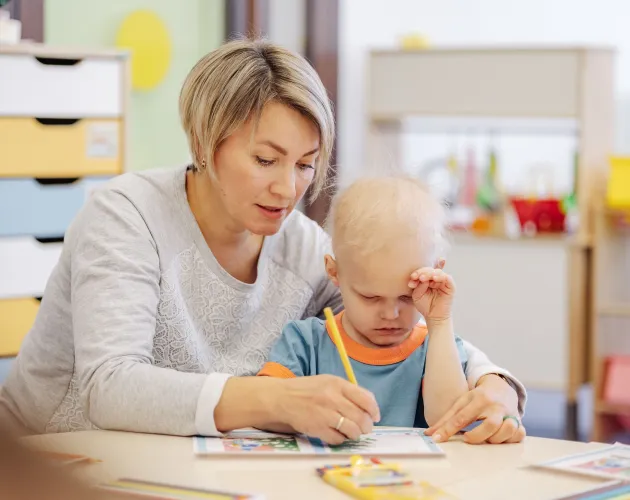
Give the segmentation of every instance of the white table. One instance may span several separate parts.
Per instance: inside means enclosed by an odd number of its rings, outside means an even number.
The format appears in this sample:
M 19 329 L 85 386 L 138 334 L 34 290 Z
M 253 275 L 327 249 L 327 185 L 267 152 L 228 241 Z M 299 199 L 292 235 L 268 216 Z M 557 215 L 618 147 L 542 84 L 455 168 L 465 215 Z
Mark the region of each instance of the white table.
M 194 487 L 209 487 L 265 494 L 268 500 L 342 500 L 348 497 L 325 483 L 316 475 L 315 468 L 327 463 L 347 462 L 343 457 L 319 458 L 298 457 L 282 458 L 252 457 L 199 458 L 194 456 L 191 438 L 104 431 L 92 431 L 63 434 L 51 434 L 26 438 L 24 443 L 43 449 L 83 454 L 102 460 L 102 463 L 81 466 L 81 474 L 90 481 L 112 480 L 121 477 L 164 482 Z M 562 494 L 570 494 L 597 484 L 599 480 L 564 474 L 556 474 L 524 467 L 530 464 L 563 455 L 603 447 L 603 444 L 574 442 L 528 437 L 525 443 L 514 445 L 467 445 L 457 438 L 441 445 L 446 453 L 446 458 L 395 459 L 418 479 L 427 480 L 462 499 L 505 500 L 546 500 Z

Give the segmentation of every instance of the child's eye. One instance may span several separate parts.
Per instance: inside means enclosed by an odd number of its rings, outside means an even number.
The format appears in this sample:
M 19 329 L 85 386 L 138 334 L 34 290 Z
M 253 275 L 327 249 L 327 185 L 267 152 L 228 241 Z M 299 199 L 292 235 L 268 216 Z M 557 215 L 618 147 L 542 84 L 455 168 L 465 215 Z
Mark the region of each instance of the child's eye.
M 379 298 L 375 296 L 370 296 L 362 295 L 362 297 L 366 300 L 370 301 L 374 301 L 375 300 Z
M 264 167 L 272 166 L 275 162 L 275 160 L 271 159 L 265 159 L 261 157 L 257 156 L 255 157 L 258 164 Z
M 400 300 L 404 302 L 412 302 L 412 297 L 407 295 L 406 295 L 399 297 L 399 301 Z

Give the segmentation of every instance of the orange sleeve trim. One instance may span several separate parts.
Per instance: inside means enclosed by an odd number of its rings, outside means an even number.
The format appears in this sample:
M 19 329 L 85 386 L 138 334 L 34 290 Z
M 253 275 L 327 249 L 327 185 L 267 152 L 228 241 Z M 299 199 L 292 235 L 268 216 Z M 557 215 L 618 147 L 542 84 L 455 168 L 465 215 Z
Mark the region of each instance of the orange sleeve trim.
M 292 378 L 296 378 L 292 371 L 280 364 L 275 362 L 267 362 L 259 372 L 257 375 L 260 376 L 269 376 L 271 377 L 288 379 Z
M 419 347 L 423 344 L 428 332 L 425 325 L 416 325 L 411 332 L 408 338 L 401 344 L 396 346 L 383 348 L 369 347 L 359 343 L 350 337 L 344 329 L 342 319 L 344 310 L 335 317 L 338 329 L 346 350 L 349 357 L 364 364 L 381 366 L 386 365 L 395 364 L 405 360 Z M 334 337 L 330 331 L 326 322 L 326 328 L 331 341 L 335 344 Z

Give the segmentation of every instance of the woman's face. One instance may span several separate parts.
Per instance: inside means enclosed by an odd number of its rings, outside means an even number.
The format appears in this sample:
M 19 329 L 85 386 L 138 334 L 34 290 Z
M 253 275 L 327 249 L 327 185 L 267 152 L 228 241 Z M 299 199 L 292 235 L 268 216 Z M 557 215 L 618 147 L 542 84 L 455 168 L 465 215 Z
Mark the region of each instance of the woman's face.
M 220 196 L 228 214 L 239 230 L 245 229 L 260 235 L 271 235 L 278 232 L 282 223 L 303 196 L 314 177 L 315 161 L 318 155 L 320 138 L 317 126 L 293 109 L 282 104 L 271 102 L 264 107 L 257 126 L 251 119 L 225 140 L 216 151 L 214 161 Z

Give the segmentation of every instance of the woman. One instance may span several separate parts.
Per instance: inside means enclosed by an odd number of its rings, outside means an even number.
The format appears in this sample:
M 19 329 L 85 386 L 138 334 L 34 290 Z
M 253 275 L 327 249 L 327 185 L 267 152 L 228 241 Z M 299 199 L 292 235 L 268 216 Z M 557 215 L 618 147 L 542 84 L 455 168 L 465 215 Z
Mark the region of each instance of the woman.
M 304 432 L 331 442 L 357 437 L 355 431 L 369 432 L 380 414 L 373 395 L 340 379 L 325 376 L 290 380 L 252 377 L 264 363 L 271 345 L 287 321 L 320 313 L 325 306 L 340 309 L 339 291 L 326 280 L 322 258 L 330 250 L 328 237 L 316 224 L 294 209 L 310 185 L 316 194 L 324 184 L 334 137 L 333 117 L 325 89 L 315 72 L 302 57 L 262 41 L 233 41 L 202 58 L 188 75 L 180 95 L 180 113 L 193 158 L 192 166 L 123 175 L 93 194 L 66 234 L 63 254 L 49 281 L 35 324 L 26 338 L 1 395 L 0 403 L 14 419 L 36 432 L 54 432 L 98 428 L 181 435 L 214 435 L 244 426 Z M 467 344 L 470 361 L 467 375 L 473 390 L 470 402 L 484 407 L 473 419 L 492 408 L 494 420 L 517 412 L 517 393 L 507 382 L 490 373 L 510 374 L 490 364 L 483 354 Z M 507 420 L 497 427 L 487 426 L 485 438 L 518 441 L 525 435 Z M 511 380 L 520 393 L 521 410 L 525 395 L 519 383 Z M 335 429 L 342 415 L 349 424 Z

